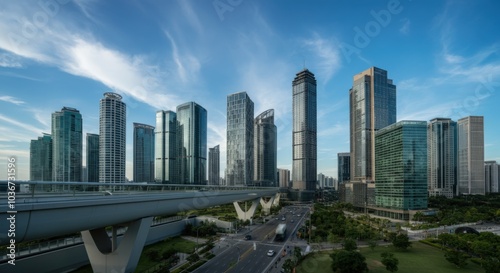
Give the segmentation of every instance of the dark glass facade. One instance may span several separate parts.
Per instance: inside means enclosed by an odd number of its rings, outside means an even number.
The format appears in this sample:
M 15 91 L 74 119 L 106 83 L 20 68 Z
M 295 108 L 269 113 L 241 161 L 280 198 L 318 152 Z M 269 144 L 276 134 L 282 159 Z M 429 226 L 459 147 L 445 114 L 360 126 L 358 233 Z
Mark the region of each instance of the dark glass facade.
M 350 153 L 339 153 L 337 154 L 338 160 L 338 183 L 341 184 L 346 183 L 350 181 Z
M 82 148 L 83 144 L 82 123 L 82 117 L 79 111 L 73 108 L 63 107 L 61 111 L 56 112 L 52 114 L 52 163 L 53 181 L 72 182 L 80 182 L 82 179 Z
M 99 182 L 99 134 L 93 134 L 87 133 L 86 138 L 86 159 L 87 177 L 88 182 Z
M 211 185 L 219 185 L 220 183 L 220 150 L 219 145 L 214 146 L 216 147 L 210 148 L 209 149 L 209 156 L 208 177 L 208 184 Z
M 276 179 L 277 171 L 277 128 L 274 123 L 274 109 L 265 111 L 255 118 L 254 125 L 254 185 L 264 186 L 277 187 L 277 177 Z
M 30 145 L 30 181 L 52 181 L 52 138 L 50 134 L 45 134 L 42 136 L 35 140 L 31 140 Z
M 133 182 L 154 182 L 154 127 L 149 125 L 137 123 L 133 123 L 134 128 L 133 137 Z
M 155 182 L 160 183 L 166 183 L 175 184 L 177 180 L 176 161 L 176 151 L 175 147 L 176 143 L 176 138 L 177 122 L 176 113 L 172 111 L 165 111 L 161 110 L 156 113 L 155 143 L 155 150 L 154 154 L 155 160 Z

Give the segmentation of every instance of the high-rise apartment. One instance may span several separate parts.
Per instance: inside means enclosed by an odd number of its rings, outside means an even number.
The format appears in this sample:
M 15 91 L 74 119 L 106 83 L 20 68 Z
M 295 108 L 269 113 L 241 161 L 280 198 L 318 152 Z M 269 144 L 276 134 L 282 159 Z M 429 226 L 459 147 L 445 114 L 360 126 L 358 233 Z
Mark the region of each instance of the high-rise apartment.
M 176 143 L 176 136 L 177 122 L 176 113 L 172 111 L 167 111 L 161 110 L 156 112 L 155 144 L 155 182 L 162 183 L 176 184 L 178 179 L 176 168 L 176 151 L 175 147 Z
M 375 181 L 375 145 L 374 141 L 376 131 L 396 122 L 396 87 L 391 79 L 387 78 L 387 71 L 376 67 L 372 67 L 354 76 L 353 81 L 353 85 L 349 92 L 350 98 L 350 145 L 351 167 L 350 177 L 351 181 Z
M 350 153 L 339 153 L 337 154 L 338 160 L 338 182 L 339 184 L 346 183 L 350 181 Z
M 30 145 L 30 181 L 52 181 L 52 138 L 50 134 L 42 134 L 44 135 L 35 140 L 31 140 Z
M 177 106 L 176 153 L 176 163 L 179 171 L 178 184 L 206 184 L 207 152 L 207 111 L 201 106 L 194 102 L 188 102 Z
M 208 168 L 208 185 L 220 185 L 220 150 L 219 145 L 214 146 L 216 147 L 210 148 L 209 147 Z
M 126 105 L 122 100 L 122 96 L 116 93 L 106 92 L 100 102 L 99 135 L 99 182 L 114 183 L 122 183 L 126 181 L 125 173 L 126 161 Z
M 133 123 L 134 128 L 133 135 L 133 182 L 153 182 L 154 180 L 154 127 L 149 125 L 138 123 Z
M 457 135 L 456 122 L 455 122 L 448 118 L 435 118 L 430 121 L 427 126 L 427 132 L 428 176 L 428 191 L 430 196 L 444 196 L 448 198 L 453 198 L 456 192 L 457 174 Z
M 499 191 L 500 175 L 499 177 L 500 165 L 495 161 L 485 161 L 485 188 L 487 193 L 498 193 Z
M 99 135 L 95 134 L 87 133 L 86 136 L 86 158 L 87 180 L 90 182 L 99 182 Z
M 424 121 L 401 121 L 377 131 L 375 138 L 376 166 L 375 197 L 377 207 L 383 208 L 376 213 L 383 216 L 405 220 L 408 220 L 408 210 L 413 210 L 426 209 L 428 200 L 427 189 L 427 123 Z
M 292 153 L 293 158 L 292 181 L 292 188 L 297 191 L 291 191 L 291 198 L 303 201 L 308 201 L 313 199 L 316 186 L 317 170 L 317 107 L 316 80 L 314 74 L 305 69 L 297 73 L 292 83 L 293 105 L 292 111 L 293 111 Z
M 238 92 L 227 96 L 227 147 L 226 182 L 228 186 L 239 185 L 248 185 L 252 184 L 253 173 L 254 133 L 254 104 L 246 92 Z
M 278 169 L 278 175 L 279 187 L 286 188 L 290 187 L 289 186 L 290 180 L 290 170 L 286 169 Z
M 458 167 L 458 194 L 477 194 L 484 195 L 486 192 L 485 188 L 484 159 L 484 121 L 482 116 L 468 116 L 458 120 L 457 124 L 458 128 L 458 159 L 457 163 Z
M 82 178 L 82 148 L 83 144 L 82 125 L 82 117 L 80 113 L 77 109 L 68 107 L 63 107 L 61 111 L 57 111 L 52 114 L 52 163 L 53 181 L 72 182 L 79 182 Z
M 276 176 L 277 172 L 277 128 L 274 122 L 274 109 L 265 111 L 255 118 L 254 125 L 254 181 L 255 185 L 277 187 L 277 180 Z

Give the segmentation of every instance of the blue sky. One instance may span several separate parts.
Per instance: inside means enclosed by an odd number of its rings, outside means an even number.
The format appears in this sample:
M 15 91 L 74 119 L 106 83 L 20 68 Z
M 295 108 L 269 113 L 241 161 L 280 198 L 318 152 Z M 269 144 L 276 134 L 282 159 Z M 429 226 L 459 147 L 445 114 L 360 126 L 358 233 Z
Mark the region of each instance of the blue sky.
M 197 1 L 71 1 L 65 0 L 15 1 L 1 0 L 0 23 L 0 159 L 0 179 L 6 179 L 7 157 L 18 156 L 18 180 L 29 179 L 29 141 L 50 130 L 51 113 L 65 106 L 77 108 L 82 113 L 84 133 L 98 133 L 98 106 L 104 92 L 113 91 L 122 94 L 127 105 L 127 177 L 132 178 L 132 122 L 138 122 L 154 125 L 156 110 L 174 110 L 181 103 L 195 101 L 208 110 L 208 146 L 221 145 L 221 174 L 226 166 L 226 95 L 245 90 L 255 103 L 255 116 L 270 108 L 275 109 L 278 132 L 278 167 L 292 169 L 291 138 L 292 104 L 291 83 L 296 73 L 306 67 L 316 75 L 318 98 L 318 172 L 337 177 L 337 152 L 349 152 L 349 117 L 348 94 L 354 75 L 372 66 L 384 68 L 397 86 L 397 119 L 429 120 L 435 117 L 450 117 L 455 120 L 468 115 L 483 115 L 485 119 L 485 160 L 500 160 L 500 125 L 498 121 L 500 101 L 500 36 L 498 32 L 500 1 L 412 1 L 408 0 L 360 1 L 223 0 Z

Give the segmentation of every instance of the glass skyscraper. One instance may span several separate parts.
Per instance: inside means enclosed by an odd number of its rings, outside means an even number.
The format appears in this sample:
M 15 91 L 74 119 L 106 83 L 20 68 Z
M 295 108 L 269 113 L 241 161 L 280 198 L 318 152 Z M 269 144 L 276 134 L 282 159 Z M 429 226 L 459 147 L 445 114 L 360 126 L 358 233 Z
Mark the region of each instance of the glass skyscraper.
M 154 127 L 149 125 L 138 123 L 133 123 L 134 128 L 133 137 L 133 182 L 154 182 Z
M 277 187 L 277 177 L 276 179 L 277 171 L 277 128 L 274 122 L 274 109 L 270 109 L 265 111 L 255 118 L 254 125 L 254 182 L 256 185 Z
M 376 166 L 375 196 L 377 206 L 393 210 L 400 210 L 399 214 L 407 214 L 401 218 L 406 219 L 408 210 L 413 210 L 426 209 L 428 200 L 427 193 L 427 123 L 424 121 L 401 121 L 377 131 L 375 138 Z M 390 213 L 396 213 L 391 210 Z
M 82 146 L 83 142 L 82 127 L 82 117 L 80 113 L 77 109 L 68 107 L 63 107 L 61 111 L 54 112 L 52 115 L 52 163 L 53 181 L 72 182 L 80 182 L 82 178 Z
M 219 145 L 214 146 L 216 147 L 210 148 L 209 148 L 208 179 L 208 184 L 211 185 L 220 185 L 220 150 Z
M 99 182 L 99 135 L 95 134 L 87 133 L 86 138 L 86 159 L 87 177 L 88 182 Z
M 435 118 L 430 121 L 427 127 L 428 161 L 428 190 L 430 196 L 444 196 L 448 198 L 453 198 L 456 192 L 457 174 L 457 133 L 456 122 L 455 122 L 448 118 Z
M 338 183 L 341 184 L 346 183 L 350 181 L 350 153 L 339 153 L 337 154 L 338 160 Z
M 374 141 L 376 131 L 396 122 L 396 88 L 391 79 L 387 79 L 387 71 L 376 67 L 372 67 L 354 76 L 353 85 L 349 92 L 350 96 L 350 141 L 351 171 L 350 170 L 351 181 L 357 181 L 361 182 L 370 181 L 375 181 L 375 146 Z
M 500 165 L 495 161 L 485 161 L 485 185 L 486 189 L 485 189 L 487 193 L 498 193 L 499 191 L 500 175 L 499 177 L 500 171 Z
M 207 152 L 207 111 L 201 106 L 194 102 L 189 102 L 177 106 L 176 151 L 176 162 L 179 172 L 178 184 L 206 184 Z
M 246 92 L 238 92 L 227 96 L 227 149 L 226 184 L 230 186 L 237 185 L 248 185 L 252 184 L 253 173 L 254 133 L 254 104 Z
M 31 140 L 30 145 L 30 181 L 52 181 L 52 138 L 50 134 L 42 134 L 44 135 L 35 140 Z
M 484 121 L 482 116 L 470 116 L 459 119 L 457 123 L 458 129 L 458 182 L 458 194 L 477 194 L 484 195 L 486 191 L 485 187 L 484 158 Z
M 176 158 L 176 151 L 175 147 L 176 143 L 176 136 L 177 122 L 176 113 L 172 111 L 165 111 L 161 110 L 156 113 L 155 143 L 155 182 L 173 184 L 177 183 Z
M 122 102 L 122 98 L 118 93 L 106 92 L 100 102 L 99 138 L 99 182 L 116 183 L 122 183 L 126 181 L 125 173 L 126 155 L 126 106 L 124 102 Z
M 292 83 L 293 99 L 293 129 L 292 142 L 293 146 L 292 150 L 293 158 L 292 181 L 292 188 L 299 192 L 292 192 L 291 198 L 296 200 L 307 201 L 312 200 L 316 186 L 317 170 L 317 107 L 316 80 L 314 74 L 305 69 L 297 73 Z M 292 196 L 297 193 L 299 196 Z

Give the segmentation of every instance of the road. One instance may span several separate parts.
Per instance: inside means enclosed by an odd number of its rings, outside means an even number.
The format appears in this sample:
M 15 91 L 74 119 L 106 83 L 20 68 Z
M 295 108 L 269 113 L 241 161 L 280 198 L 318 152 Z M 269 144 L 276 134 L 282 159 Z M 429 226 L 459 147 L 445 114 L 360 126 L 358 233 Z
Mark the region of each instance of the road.
M 284 261 L 296 245 L 301 247 L 304 251 L 306 247 L 306 242 L 292 237 L 296 230 L 304 221 L 310 209 L 306 207 L 284 207 L 281 213 L 263 224 L 253 226 L 248 229 L 243 230 L 236 234 L 223 237 L 220 240 L 212 251 L 216 256 L 195 271 L 197 273 L 211 273 L 215 272 L 234 273 L 280 272 L 281 266 Z M 284 241 L 274 241 L 276 227 L 281 223 L 287 223 L 287 231 Z M 267 254 L 269 250 L 274 250 L 275 254 L 271 258 Z M 244 240 L 247 234 L 252 236 L 252 240 Z M 284 215 L 285 220 L 282 219 Z

